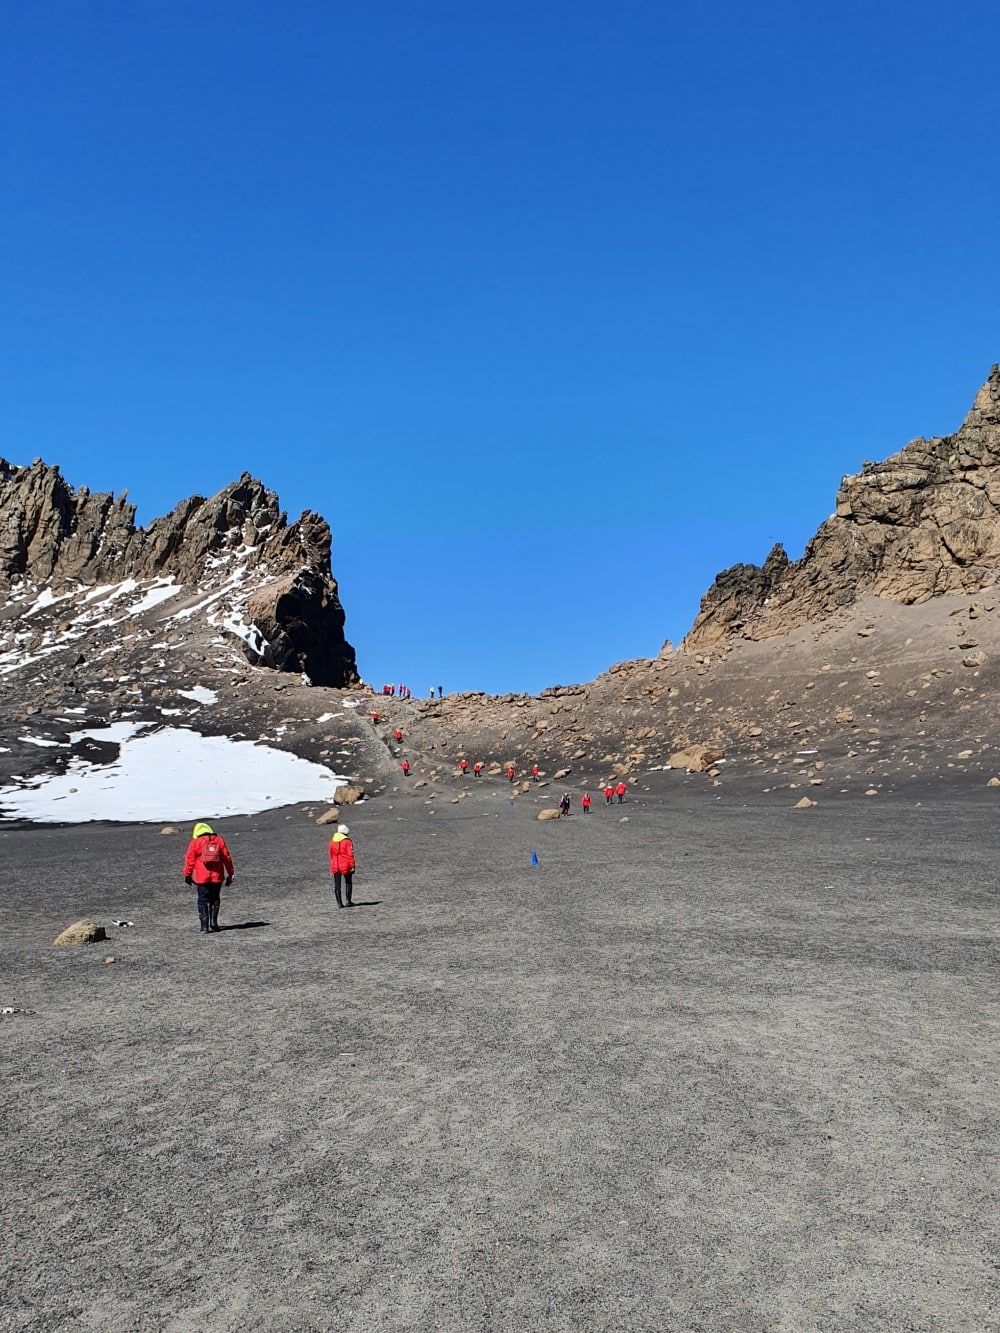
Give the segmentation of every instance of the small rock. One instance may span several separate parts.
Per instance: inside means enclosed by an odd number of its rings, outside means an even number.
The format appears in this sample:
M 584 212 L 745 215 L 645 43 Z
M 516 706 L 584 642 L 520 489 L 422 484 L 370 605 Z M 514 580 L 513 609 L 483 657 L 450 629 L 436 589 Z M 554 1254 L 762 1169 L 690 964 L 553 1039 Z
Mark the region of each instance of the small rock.
M 537 816 L 537 821 L 546 821 L 558 819 L 560 816 L 560 811 L 557 809 L 547 808 L 540 811 Z
M 116 960 L 114 956 L 106 956 L 103 960 L 104 964 L 113 964 Z
M 617 823 L 622 824 L 630 822 L 628 816 L 624 816 L 619 819 Z
M 340 810 L 338 806 L 334 806 L 322 813 L 314 822 L 318 825 L 328 825 L 338 822 L 340 818 Z
M 179 829 L 173 826 L 166 826 L 160 829 L 160 835 L 176 835 L 179 831 Z
M 794 809 L 804 809 L 816 806 L 817 802 L 816 802 L 805 796 L 804 796 L 795 804 Z
M 973 756 L 973 752 L 970 748 L 962 751 L 958 752 L 956 757 L 959 759 L 968 759 Z
M 989 779 L 986 785 L 989 787 L 1000 787 L 1000 778 L 994 776 Z

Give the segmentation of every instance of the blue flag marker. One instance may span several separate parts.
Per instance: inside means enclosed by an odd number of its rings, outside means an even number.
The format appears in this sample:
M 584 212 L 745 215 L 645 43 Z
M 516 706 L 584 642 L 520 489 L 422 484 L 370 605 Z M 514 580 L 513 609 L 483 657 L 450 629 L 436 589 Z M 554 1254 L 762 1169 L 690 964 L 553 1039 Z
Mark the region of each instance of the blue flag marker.
M 538 866 L 539 862 L 539 859 L 536 851 L 532 851 L 531 856 L 531 866 Z

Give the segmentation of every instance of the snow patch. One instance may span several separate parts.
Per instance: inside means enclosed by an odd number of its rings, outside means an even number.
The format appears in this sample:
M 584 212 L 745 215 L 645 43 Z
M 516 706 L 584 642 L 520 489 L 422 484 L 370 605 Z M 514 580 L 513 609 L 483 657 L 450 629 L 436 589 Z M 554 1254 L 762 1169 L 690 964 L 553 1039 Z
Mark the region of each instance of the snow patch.
M 180 696 L 194 701 L 203 705 L 212 705 L 218 702 L 218 693 L 208 688 L 199 685 L 190 690 L 178 690 L 177 692 Z
M 225 737 L 207 737 L 191 730 L 165 727 L 145 735 L 146 723 L 125 722 L 105 728 L 73 733 L 72 740 L 118 741 L 121 748 L 117 761 L 99 766 L 75 757 L 64 774 L 46 778 L 31 786 L 0 787 L 0 803 L 4 818 L 20 818 L 42 823 L 80 823 L 98 819 L 131 822 L 180 820 L 249 814 L 303 801 L 331 799 L 336 786 L 350 780 L 326 768 L 284 752 Z

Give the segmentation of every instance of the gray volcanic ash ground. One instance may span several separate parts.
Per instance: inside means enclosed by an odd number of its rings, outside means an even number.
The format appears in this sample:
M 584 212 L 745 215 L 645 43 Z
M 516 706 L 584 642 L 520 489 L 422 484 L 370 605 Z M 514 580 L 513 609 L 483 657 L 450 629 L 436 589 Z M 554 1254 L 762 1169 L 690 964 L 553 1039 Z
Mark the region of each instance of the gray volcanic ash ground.
M 997 1328 L 998 1055 L 995 816 L 991 791 L 977 787 L 961 799 L 840 797 L 811 811 L 711 794 L 703 780 L 657 775 L 649 792 L 547 825 L 534 820 L 546 790 L 511 800 L 501 784 L 426 806 L 424 790 L 367 804 L 350 812 L 360 865 L 353 912 L 332 906 L 323 831 L 301 810 L 221 822 L 237 861 L 237 884 L 223 895 L 223 934 L 199 936 L 193 900 L 178 874 L 186 838 L 142 826 L 6 830 L 0 840 L 10 882 L 0 1031 L 5 1043 L 4 1330 L 277 1330 L 734 1329 L 974 1333 Z M 84 909 L 109 928 L 109 941 L 71 951 L 51 948 L 55 932 Z

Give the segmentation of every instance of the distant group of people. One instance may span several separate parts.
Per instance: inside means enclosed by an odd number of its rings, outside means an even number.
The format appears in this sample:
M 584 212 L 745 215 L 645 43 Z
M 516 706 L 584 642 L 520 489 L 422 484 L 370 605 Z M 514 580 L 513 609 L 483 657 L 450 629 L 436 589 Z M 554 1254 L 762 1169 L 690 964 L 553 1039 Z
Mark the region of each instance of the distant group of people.
M 381 695 L 389 697 L 398 697 L 407 700 L 411 698 L 411 691 L 408 686 L 401 684 L 384 684 L 381 688 Z M 372 688 L 374 693 L 374 686 Z
M 611 805 L 615 796 L 617 795 L 618 804 L 622 804 L 628 788 L 624 782 L 620 782 L 615 786 L 609 785 L 604 788 L 604 793 L 607 805 Z M 569 793 L 565 793 L 561 799 L 559 807 L 561 817 L 569 814 L 572 802 Z M 592 806 L 592 799 L 589 793 L 585 792 L 580 799 L 580 804 L 584 814 L 589 814 Z

